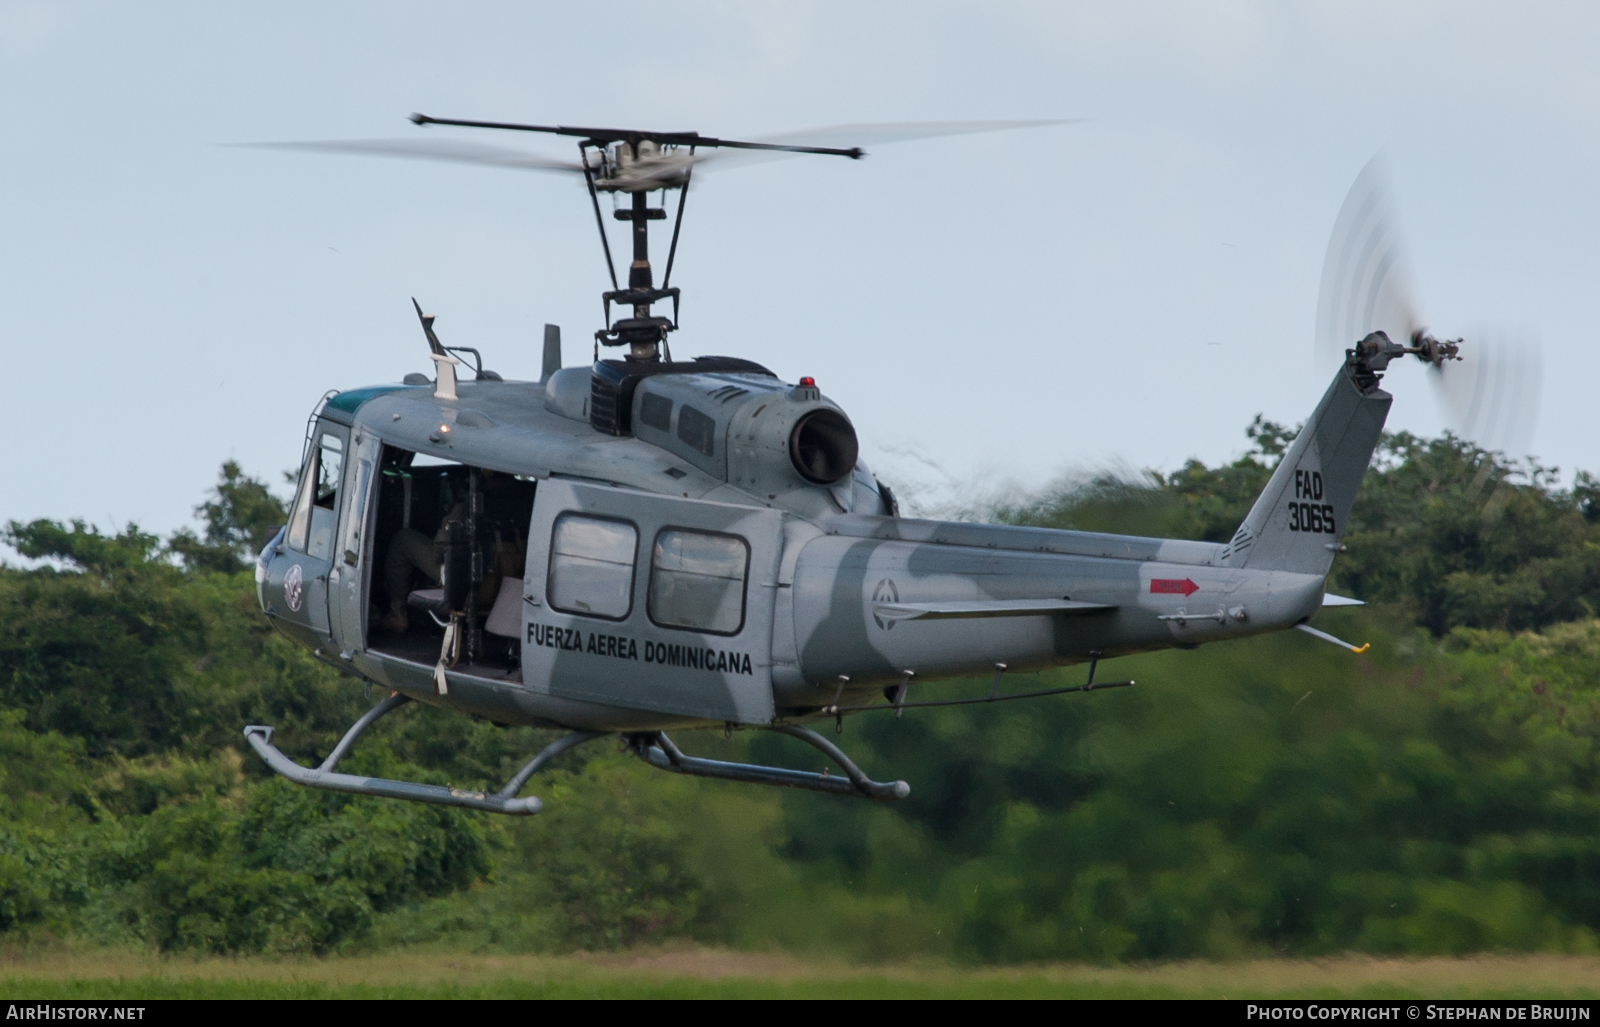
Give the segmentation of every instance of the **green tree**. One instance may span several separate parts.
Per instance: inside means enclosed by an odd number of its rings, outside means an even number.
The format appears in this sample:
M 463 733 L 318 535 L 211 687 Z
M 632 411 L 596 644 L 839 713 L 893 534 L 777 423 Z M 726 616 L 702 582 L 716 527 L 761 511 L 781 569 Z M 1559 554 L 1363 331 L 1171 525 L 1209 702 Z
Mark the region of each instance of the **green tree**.
M 222 466 L 218 483 L 212 490 L 212 497 L 195 508 L 196 516 L 204 521 L 204 537 L 198 537 L 190 529 L 179 529 L 167 543 L 171 551 L 181 557 L 186 567 L 203 572 L 235 573 L 248 568 L 250 562 L 287 518 L 285 503 L 271 492 L 264 482 L 244 474 L 236 461 L 228 460 Z
M 1386 436 L 1353 511 L 1346 538 L 1347 552 L 1334 562 L 1333 585 L 1364 600 L 1394 604 L 1438 636 L 1457 626 L 1517 631 L 1593 616 L 1600 607 L 1600 526 L 1593 518 L 1593 479 L 1581 474 L 1570 491 L 1557 487 L 1555 468 L 1515 464 L 1450 435 L 1429 440 L 1402 433 Z
M 1149 470 L 1135 476 L 1107 473 L 1046 489 L 1022 501 L 1000 506 L 995 512 L 996 519 L 1012 524 L 1227 542 L 1244 519 L 1296 432 L 1257 415 L 1245 432 L 1252 446 L 1234 462 L 1213 468 L 1194 458 L 1170 474 Z
M 1177 497 L 1181 513 L 1175 533 L 1180 537 L 1216 542 L 1228 542 L 1245 519 L 1299 429 L 1288 430 L 1258 414 L 1245 431 L 1252 444 L 1245 454 L 1231 463 L 1211 469 L 1193 458 L 1182 468 L 1165 476 L 1161 483 Z
M 566 946 L 587 949 L 608 949 L 661 940 L 683 931 L 698 916 L 699 886 L 686 864 L 682 830 L 654 801 L 654 784 L 624 757 L 592 757 L 579 773 L 553 775 L 542 785 L 548 811 L 523 829 L 529 869 L 538 874 L 548 897 L 561 914 L 556 922 Z

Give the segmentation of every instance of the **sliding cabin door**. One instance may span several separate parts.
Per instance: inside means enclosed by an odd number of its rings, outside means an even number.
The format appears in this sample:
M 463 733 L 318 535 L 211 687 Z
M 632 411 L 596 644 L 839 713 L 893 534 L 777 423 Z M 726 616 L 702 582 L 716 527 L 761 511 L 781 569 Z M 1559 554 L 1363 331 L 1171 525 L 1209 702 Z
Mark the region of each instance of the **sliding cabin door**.
M 773 602 L 782 542 L 782 515 L 774 510 L 701 502 L 554 479 L 540 482 L 531 521 L 524 595 L 522 653 L 524 685 L 555 696 L 716 721 L 757 724 L 770 722 L 773 715 L 770 648 Z

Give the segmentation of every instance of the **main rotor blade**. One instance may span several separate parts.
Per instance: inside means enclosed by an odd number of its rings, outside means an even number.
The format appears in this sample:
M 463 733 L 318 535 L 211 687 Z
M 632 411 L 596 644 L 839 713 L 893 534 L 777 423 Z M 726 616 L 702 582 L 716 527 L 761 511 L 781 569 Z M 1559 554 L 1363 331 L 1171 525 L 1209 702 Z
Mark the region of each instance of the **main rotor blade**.
M 653 177 L 664 179 L 678 177 L 687 166 L 715 162 L 710 166 L 721 169 L 802 154 L 832 154 L 856 158 L 866 155 L 858 143 L 883 143 L 1071 123 L 1077 119 L 856 124 L 809 129 L 750 141 L 725 140 L 689 132 L 652 133 L 617 130 L 441 119 L 418 114 L 411 116 L 416 123 L 519 130 L 581 137 L 597 143 L 646 138 L 662 144 L 713 150 L 691 156 L 680 151 L 666 159 Z M 455 162 L 514 169 L 583 173 L 584 165 L 504 148 L 451 139 L 369 139 L 239 144 L 248 147 Z
M 564 126 L 553 126 L 438 118 L 414 112 L 409 119 L 419 126 L 433 124 L 543 133 L 577 137 L 599 145 L 627 141 L 650 140 L 662 145 L 694 146 L 700 148 L 731 148 L 847 156 L 855 159 L 865 155 L 858 147 L 842 148 L 775 141 L 738 141 L 700 135 L 696 132 L 669 132 Z
M 274 149 L 430 160 L 474 164 L 520 170 L 533 170 L 581 173 L 584 167 L 577 162 L 558 160 L 520 151 L 455 140 L 439 139 L 377 139 L 292 142 L 275 142 L 238 144 L 253 148 Z
M 1397 228 L 1382 154 L 1373 157 L 1354 181 L 1335 222 L 1324 261 L 1318 306 L 1315 341 L 1315 361 L 1320 374 L 1330 374 L 1344 358 L 1344 351 L 1373 331 L 1384 330 L 1392 340 L 1405 344 L 1413 330 L 1421 326 L 1413 298 L 1408 267 Z
M 1086 119 L 1047 119 L 1043 120 L 1011 120 L 878 123 L 846 124 L 811 128 L 759 138 L 764 145 L 788 149 L 806 146 L 819 147 L 852 145 L 860 152 L 860 147 L 923 139 L 1003 131 L 1046 126 L 1078 123 Z M 778 152 L 754 153 L 719 153 L 708 154 L 703 161 L 718 170 L 781 158 L 789 154 Z
M 763 142 L 816 145 L 842 145 L 846 140 L 858 145 L 871 145 L 938 137 L 984 133 L 1081 122 L 1085 119 L 945 121 L 917 122 L 866 123 L 826 126 L 761 137 Z

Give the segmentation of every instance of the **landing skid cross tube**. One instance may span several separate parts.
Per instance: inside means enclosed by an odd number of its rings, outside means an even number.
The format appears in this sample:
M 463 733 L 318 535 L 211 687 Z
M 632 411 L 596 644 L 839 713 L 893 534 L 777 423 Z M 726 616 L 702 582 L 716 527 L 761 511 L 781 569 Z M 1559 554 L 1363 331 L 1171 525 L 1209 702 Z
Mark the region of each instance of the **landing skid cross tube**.
M 783 768 L 709 760 L 685 755 L 662 731 L 628 736 L 627 741 L 641 759 L 659 769 L 688 775 L 718 778 L 752 783 L 799 788 L 836 794 L 864 797 L 884 801 L 896 801 L 909 796 L 910 787 L 904 780 L 885 783 L 872 781 L 843 751 L 818 733 L 797 724 L 771 727 L 773 731 L 793 736 L 819 749 L 843 769 L 845 777 Z
M 557 755 L 580 744 L 604 736 L 603 732 L 575 731 L 549 744 L 532 759 L 496 794 L 451 787 L 338 773 L 333 769 L 362 732 L 383 716 L 410 701 L 409 697 L 395 693 L 372 708 L 353 725 L 326 759 L 315 770 L 297 764 L 272 745 L 273 727 L 258 725 L 246 726 L 244 734 L 253 748 L 276 773 L 299 785 L 327 790 L 469 808 L 511 815 L 530 815 L 542 811 L 542 802 L 536 795 L 518 799 L 517 794 L 535 772 Z

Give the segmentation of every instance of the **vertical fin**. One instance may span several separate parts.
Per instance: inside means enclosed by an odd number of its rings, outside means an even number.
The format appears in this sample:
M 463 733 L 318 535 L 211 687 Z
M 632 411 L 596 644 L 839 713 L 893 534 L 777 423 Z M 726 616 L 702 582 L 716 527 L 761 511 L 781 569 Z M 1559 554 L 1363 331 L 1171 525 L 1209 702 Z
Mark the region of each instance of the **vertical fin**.
M 543 356 L 541 383 L 547 383 L 554 372 L 561 369 L 561 347 L 560 326 L 551 324 L 544 325 Z
M 1287 451 L 1253 508 L 1222 554 L 1221 562 L 1227 566 L 1285 570 L 1325 576 L 1339 547 L 1358 491 L 1382 431 L 1393 398 L 1377 386 L 1377 376 L 1353 359 L 1342 366 L 1312 416 Z

